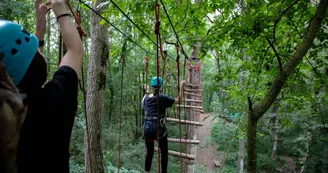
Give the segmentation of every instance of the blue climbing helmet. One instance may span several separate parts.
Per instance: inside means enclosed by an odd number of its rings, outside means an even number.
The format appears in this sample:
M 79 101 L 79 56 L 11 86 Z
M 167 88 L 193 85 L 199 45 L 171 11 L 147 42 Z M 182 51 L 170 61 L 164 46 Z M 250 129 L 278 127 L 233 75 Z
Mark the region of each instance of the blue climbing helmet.
M 159 87 L 163 86 L 163 79 L 160 77 L 156 78 L 158 77 L 154 77 L 151 79 L 150 86 L 153 87 Z
M 3 55 L 3 59 L 2 61 L 8 73 L 12 78 L 15 85 L 18 85 L 20 81 L 21 81 L 27 70 L 34 57 L 37 52 L 39 44 L 37 37 L 27 31 L 20 25 L 16 23 L 10 21 L 4 20 L 0 20 L 0 51 Z

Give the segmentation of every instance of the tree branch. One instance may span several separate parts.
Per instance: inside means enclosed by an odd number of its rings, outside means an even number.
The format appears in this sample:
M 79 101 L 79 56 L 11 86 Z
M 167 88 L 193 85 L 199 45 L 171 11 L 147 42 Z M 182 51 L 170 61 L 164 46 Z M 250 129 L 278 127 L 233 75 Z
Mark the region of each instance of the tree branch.
M 249 106 L 249 111 L 252 111 L 253 110 L 252 106 L 252 102 L 250 98 L 251 97 L 247 97 Z
M 210 19 L 208 15 L 206 15 L 206 16 L 211 23 L 213 24 L 214 22 Z
M 266 39 L 270 45 L 274 52 L 277 58 L 279 64 L 279 68 L 281 72 L 282 70 L 282 64 L 281 59 L 278 53 L 273 44 L 269 39 L 267 36 Z
M 274 38 L 273 42 L 277 41 L 276 40 L 276 37 L 275 36 L 277 24 L 278 24 L 284 14 L 286 14 L 288 10 L 292 8 L 295 4 L 297 4 L 299 0 L 297 0 L 294 2 L 284 10 L 278 19 L 274 22 L 273 37 Z
M 302 42 L 298 45 L 296 51 L 290 60 L 283 66 L 283 70 L 278 74 L 274 80 L 272 85 L 268 91 L 266 95 L 260 104 L 256 105 L 254 109 L 253 110 L 254 115 L 258 118 L 260 118 L 269 108 L 276 98 L 280 92 L 288 77 L 292 74 L 295 69 L 300 63 L 305 55 L 311 47 L 314 39 L 319 31 L 322 22 L 326 15 L 326 13 L 328 5 L 328 0 L 321 0 L 319 5 L 313 18 L 309 26 L 308 32 L 305 35 Z

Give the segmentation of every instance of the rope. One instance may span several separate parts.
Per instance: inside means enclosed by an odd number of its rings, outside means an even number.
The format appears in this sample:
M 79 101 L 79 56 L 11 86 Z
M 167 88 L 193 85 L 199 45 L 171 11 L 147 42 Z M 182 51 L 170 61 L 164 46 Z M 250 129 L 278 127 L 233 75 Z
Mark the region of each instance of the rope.
M 158 153 L 158 173 L 160 173 L 160 137 L 160 129 L 159 127 L 160 125 L 159 120 L 160 122 L 159 107 L 160 102 L 159 95 L 160 97 L 159 90 L 158 91 L 156 94 L 157 96 L 157 135 Z M 160 30 L 159 11 L 159 5 L 157 2 L 155 5 L 155 14 L 156 18 L 155 29 L 154 31 L 156 35 L 156 46 L 159 42 L 161 45 Z M 160 62 L 159 57 L 159 50 L 157 46 L 156 52 L 156 57 L 157 69 L 156 67 L 157 75 L 157 87 L 159 84 L 160 66 L 159 67 Z M 160 51 L 162 51 L 161 48 Z
M 125 56 L 125 52 L 122 52 L 122 62 L 121 79 L 121 84 L 120 101 L 120 117 L 119 128 L 119 132 L 118 149 L 118 173 L 120 173 L 120 152 L 121 144 L 120 146 L 121 140 L 121 131 L 122 117 L 123 97 L 123 82 L 124 72 Z
M 187 139 L 188 139 L 187 126 L 188 125 L 184 124 L 184 132 L 186 136 L 184 137 Z M 186 173 L 188 173 L 188 160 L 186 156 L 185 160 L 186 159 L 185 163 L 185 167 Z M 187 59 L 184 59 L 184 70 L 183 75 L 185 78 L 186 67 L 186 63 Z M 184 108 L 184 119 L 187 120 L 186 108 L 185 110 Z M 186 151 L 186 154 L 188 154 L 188 145 L 189 144 L 185 143 L 187 153 Z M 186 102 L 184 102 L 184 107 L 186 106 Z
M 148 78 L 148 66 L 149 62 L 149 58 L 146 54 L 146 63 L 145 68 L 146 78 L 146 82 Z
M 180 140 L 180 172 L 182 173 L 182 147 L 181 130 L 181 105 L 180 107 L 181 103 L 181 100 L 180 95 L 179 97 L 179 101 L 178 106 L 179 104 L 178 111 L 179 126 Z M 179 46 L 180 45 L 176 44 L 177 57 L 176 59 L 178 75 L 178 85 L 177 83 L 178 87 L 178 94 L 179 96 L 180 94 L 180 70 L 179 57 L 180 59 L 179 50 Z
M 181 47 L 182 52 L 185 56 L 185 58 L 189 59 L 185 52 L 183 48 L 183 46 L 179 39 L 179 37 L 173 25 L 168 13 L 162 0 L 160 0 L 164 10 L 171 26 L 175 34 L 177 41 Z
M 165 60 L 165 57 L 163 53 L 162 44 L 160 30 L 160 19 L 159 21 L 160 11 L 159 12 L 160 7 L 159 4 L 155 4 L 155 12 L 156 18 L 155 29 L 155 33 L 157 36 L 157 43 L 156 45 L 160 44 L 159 45 L 159 47 L 161 55 L 163 60 Z M 158 52 L 157 53 L 158 55 Z
M 167 63 L 166 59 L 164 59 L 162 69 L 162 78 L 165 82 L 164 78 L 165 80 L 165 71 L 166 63 Z M 164 93 L 165 93 L 164 90 L 164 88 L 162 88 Z M 165 88 L 166 88 L 166 87 L 165 86 Z
M 145 64 L 145 72 L 146 80 L 144 81 L 147 81 L 148 77 L 148 64 L 149 58 L 146 54 L 146 58 L 144 59 L 146 59 Z M 146 144 L 144 148 L 145 154 L 144 153 L 145 163 L 146 161 L 146 153 L 147 151 Z M 147 83 L 146 85 L 145 88 L 146 86 L 145 90 L 147 91 Z
M 93 171 L 92 162 L 90 139 L 89 133 L 88 120 L 86 108 L 86 94 L 84 78 L 84 69 L 82 64 L 82 86 L 80 83 L 80 87 L 83 93 L 84 109 L 85 120 L 86 128 L 87 147 L 88 156 L 89 160 L 90 173 L 94 172 Z M 83 36 L 85 37 L 87 36 L 82 27 L 81 22 L 80 8 L 81 0 L 78 6 L 76 11 L 76 15 L 70 4 L 69 0 L 67 1 L 66 2 L 68 7 L 74 17 L 77 26 L 76 27 L 78 31 L 82 42 L 83 42 Z M 60 40 L 62 39 L 60 36 Z M 60 47 L 61 48 L 62 48 L 61 44 Z

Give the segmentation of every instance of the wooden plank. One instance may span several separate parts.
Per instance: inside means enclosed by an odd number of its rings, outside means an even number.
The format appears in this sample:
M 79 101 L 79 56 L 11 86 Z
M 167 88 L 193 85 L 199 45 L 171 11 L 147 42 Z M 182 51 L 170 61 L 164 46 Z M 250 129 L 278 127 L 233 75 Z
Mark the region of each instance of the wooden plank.
M 202 100 L 199 100 L 187 99 L 182 100 L 186 102 L 191 102 L 202 103 Z
M 202 95 L 192 93 L 188 92 L 184 92 L 185 94 L 193 96 L 201 97 Z
M 187 158 L 193 160 L 195 159 L 195 155 L 191 155 L 183 153 L 182 152 L 180 156 L 180 152 L 179 152 L 168 150 L 168 155 L 177 156 L 175 157 L 180 157 L 181 156 L 183 158 Z M 158 152 L 158 148 L 156 146 L 154 149 L 156 152 L 157 153 Z
M 194 87 L 201 86 L 199 84 L 195 84 L 187 83 L 184 85 Z
M 189 89 L 185 88 L 184 90 L 186 91 L 195 92 L 201 92 L 203 90 L 201 89 Z
M 201 122 L 192 121 L 184 120 L 180 120 L 180 123 L 183 124 L 195 125 L 199 126 L 203 126 L 203 123 Z M 179 123 L 179 119 L 169 118 L 168 118 L 165 120 L 172 122 L 174 122 Z
M 204 110 L 202 109 L 195 109 L 193 110 L 199 112 L 204 113 Z
M 203 107 L 199 106 L 183 105 L 182 103 L 181 105 L 177 105 L 177 107 L 186 108 L 192 108 L 199 109 L 203 109 Z
M 181 139 L 181 143 L 195 144 L 199 144 L 201 142 L 199 140 L 195 140 L 185 139 Z M 168 142 L 173 142 L 180 143 L 180 139 L 172 138 L 168 138 Z
M 219 161 L 218 160 L 214 160 L 214 162 L 216 166 L 216 167 L 220 167 L 221 165 Z

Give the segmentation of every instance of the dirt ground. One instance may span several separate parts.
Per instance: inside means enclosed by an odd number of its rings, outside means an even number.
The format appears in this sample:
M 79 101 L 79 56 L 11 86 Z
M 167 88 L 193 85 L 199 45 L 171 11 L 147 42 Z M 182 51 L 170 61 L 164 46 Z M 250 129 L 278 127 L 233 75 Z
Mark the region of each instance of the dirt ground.
M 216 170 L 216 167 L 214 161 L 214 160 L 218 159 L 216 157 L 216 150 L 218 146 L 216 145 L 208 145 L 206 142 L 206 138 L 210 137 L 211 133 L 211 126 L 212 120 L 213 118 L 208 114 L 201 114 L 200 117 L 200 121 L 203 122 L 203 126 L 200 126 L 198 129 L 198 140 L 200 140 L 200 144 L 198 148 L 197 149 L 196 161 L 197 165 L 202 167 L 206 170 L 212 171 Z M 204 121 L 202 120 L 206 117 L 209 117 L 204 120 Z

